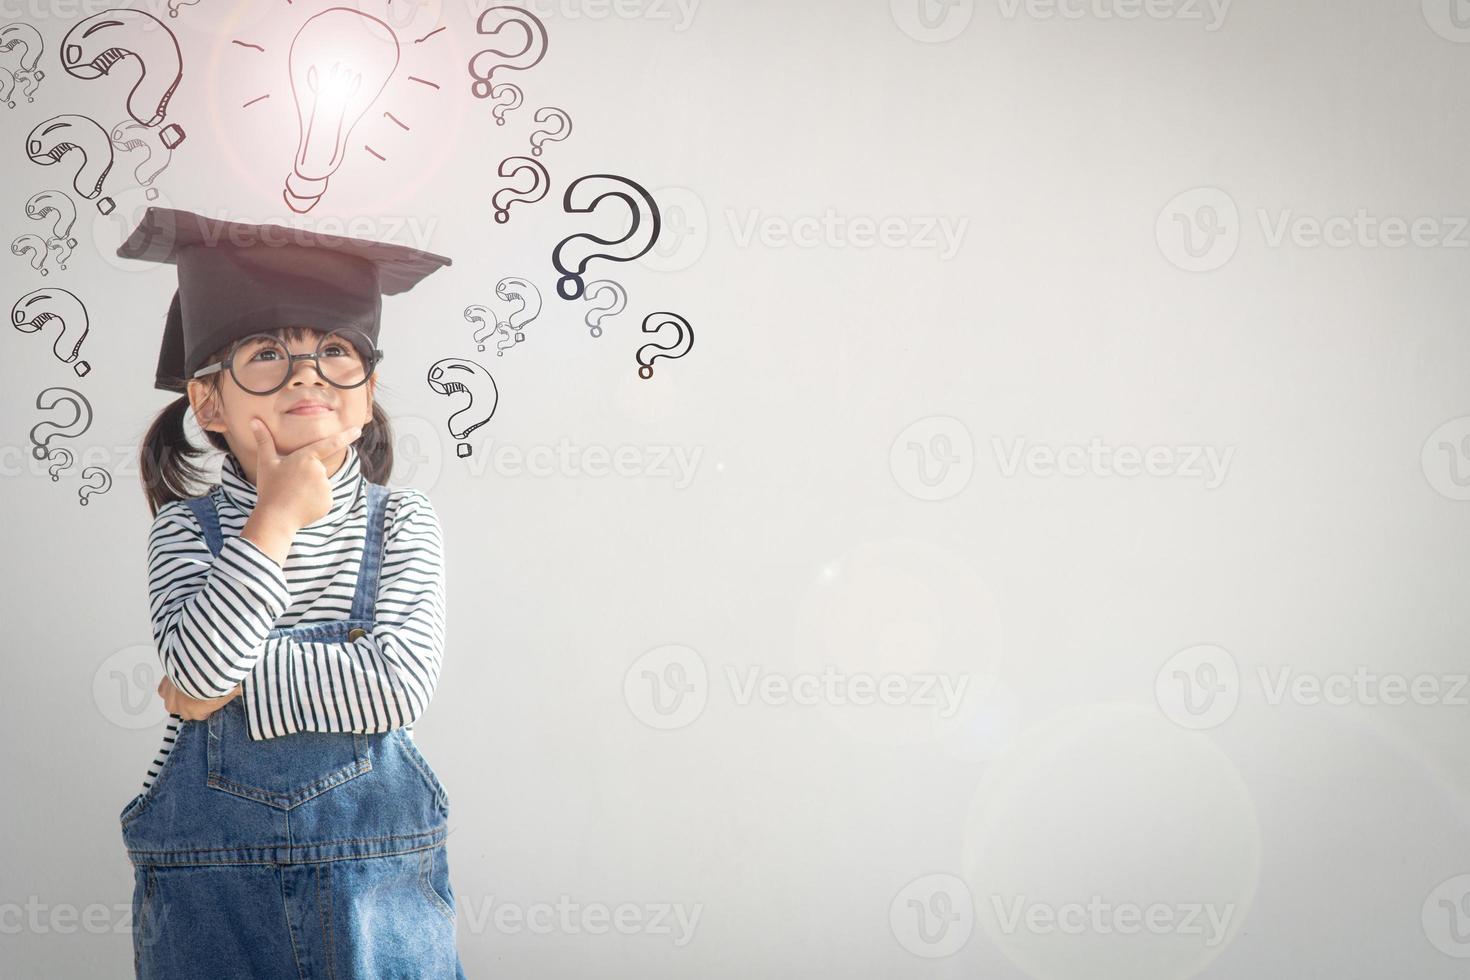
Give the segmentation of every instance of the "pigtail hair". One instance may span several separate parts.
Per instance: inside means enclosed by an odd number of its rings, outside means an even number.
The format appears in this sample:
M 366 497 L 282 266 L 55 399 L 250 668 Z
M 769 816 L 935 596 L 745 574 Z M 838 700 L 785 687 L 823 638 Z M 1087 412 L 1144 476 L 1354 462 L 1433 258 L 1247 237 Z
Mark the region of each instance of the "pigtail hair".
M 394 465 L 393 444 L 393 434 L 390 420 L 377 399 L 374 397 L 371 417 L 355 445 L 359 458 L 359 467 L 364 478 L 371 483 L 387 485 Z
M 155 516 L 164 504 L 198 495 L 208 488 L 209 471 L 194 462 L 211 451 L 197 447 L 188 439 L 184 422 L 191 405 L 187 395 L 182 395 L 165 407 L 153 421 L 143 439 L 139 457 L 139 469 L 151 516 Z M 229 445 L 218 434 L 206 432 L 211 444 L 221 450 Z

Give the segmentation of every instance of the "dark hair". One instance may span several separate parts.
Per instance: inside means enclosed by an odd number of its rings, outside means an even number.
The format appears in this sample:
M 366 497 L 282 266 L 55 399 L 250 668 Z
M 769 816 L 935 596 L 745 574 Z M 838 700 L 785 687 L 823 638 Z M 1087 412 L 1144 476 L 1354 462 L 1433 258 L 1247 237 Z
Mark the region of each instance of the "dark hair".
M 184 423 L 191 404 L 186 392 L 164 408 L 150 425 L 142 443 L 139 460 L 141 476 L 151 515 L 156 516 L 163 504 L 200 495 L 208 490 L 207 471 L 195 461 L 212 454 L 210 449 L 200 447 L 189 440 Z M 363 477 L 370 483 L 385 484 L 391 475 L 393 460 L 391 424 L 378 399 L 374 396 L 372 414 L 355 445 Z M 305 337 L 307 329 L 298 325 L 263 331 L 287 342 Z M 204 428 L 203 435 L 214 450 L 229 453 L 229 445 L 222 434 Z M 217 396 L 221 394 L 226 371 L 218 371 L 205 378 Z M 226 347 L 208 358 L 209 363 L 221 359 L 227 351 Z

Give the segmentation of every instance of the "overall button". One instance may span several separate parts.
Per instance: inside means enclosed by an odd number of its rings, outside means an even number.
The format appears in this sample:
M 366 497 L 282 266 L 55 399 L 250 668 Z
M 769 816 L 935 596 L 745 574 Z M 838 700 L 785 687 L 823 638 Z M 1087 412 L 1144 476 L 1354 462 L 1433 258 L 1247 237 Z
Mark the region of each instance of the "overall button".
M 352 627 L 347 634 L 349 640 L 355 640 L 367 635 L 365 630 L 359 627 Z

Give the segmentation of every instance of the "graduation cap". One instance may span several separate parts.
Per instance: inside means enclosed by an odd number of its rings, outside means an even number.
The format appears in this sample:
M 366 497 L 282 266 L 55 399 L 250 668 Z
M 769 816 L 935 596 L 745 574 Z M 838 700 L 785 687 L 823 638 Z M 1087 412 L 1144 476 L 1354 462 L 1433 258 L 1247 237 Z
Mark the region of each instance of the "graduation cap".
M 345 328 L 358 329 L 377 345 L 381 315 L 381 296 L 405 292 L 440 267 L 453 264 L 450 258 L 394 243 L 364 240 L 275 224 L 251 224 L 207 218 L 189 211 L 149 207 L 138 225 L 115 252 L 120 257 L 177 265 L 178 285 L 170 305 L 156 369 L 155 388 L 185 393 L 186 383 L 212 353 L 247 335 L 293 325 L 307 326 L 325 333 Z

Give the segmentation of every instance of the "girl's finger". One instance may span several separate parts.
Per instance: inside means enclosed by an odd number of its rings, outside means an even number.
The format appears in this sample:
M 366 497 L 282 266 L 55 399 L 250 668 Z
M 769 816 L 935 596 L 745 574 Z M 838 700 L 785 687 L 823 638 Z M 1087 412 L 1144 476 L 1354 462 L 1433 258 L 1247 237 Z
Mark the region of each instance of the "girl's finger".
M 259 418 L 252 418 L 250 424 L 255 437 L 257 460 L 274 460 L 279 458 L 269 429 Z

